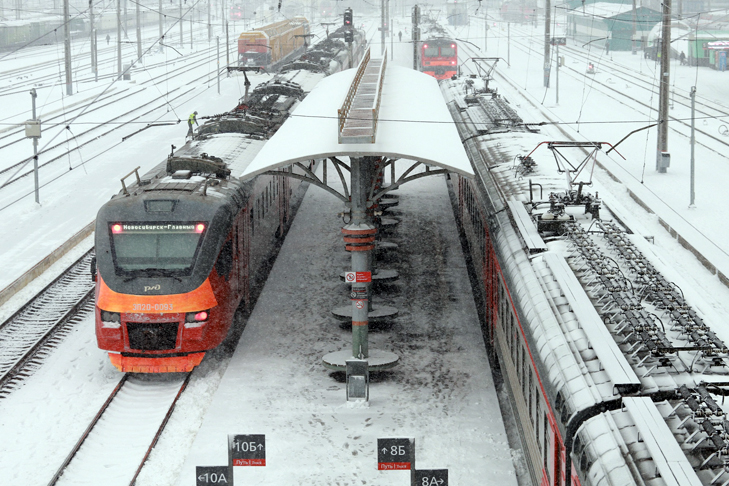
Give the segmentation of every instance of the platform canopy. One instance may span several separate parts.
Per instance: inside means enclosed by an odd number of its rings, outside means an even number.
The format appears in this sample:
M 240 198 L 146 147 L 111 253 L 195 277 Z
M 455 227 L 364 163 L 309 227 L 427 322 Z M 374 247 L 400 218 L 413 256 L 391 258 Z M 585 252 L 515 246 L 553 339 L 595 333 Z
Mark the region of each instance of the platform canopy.
M 407 159 L 435 166 L 471 177 L 473 171 L 455 125 L 446 105 L 436 80 L 432 77 L 408 68 L 388 65 L 385 74 L 375 143 L 338 143 L 338 125 L 337 110 L 341 107 L 357 69 L 351 69 L 329 76 L 320 81 L 294 112 L 262 149 L 240 177 L 248 178 L 270 170 L 309 160 L 345 156 L 355 157 L 372 156 L 383 156 L 394 159 Z

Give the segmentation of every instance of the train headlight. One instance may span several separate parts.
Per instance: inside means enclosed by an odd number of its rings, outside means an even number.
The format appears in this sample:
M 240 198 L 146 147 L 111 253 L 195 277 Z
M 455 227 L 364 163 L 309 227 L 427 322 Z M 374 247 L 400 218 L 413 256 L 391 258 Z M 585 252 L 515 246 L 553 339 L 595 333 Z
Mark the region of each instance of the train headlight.
M 104 310 L 100 310 L 100 315 L 103 327 L 108 328 L 119 328 L 121 325 L 121 318 L 120 313 L 112 312 Z
M 185 320 L 185 327 L 187 328 L 198 327 L 204 324 L 208 320 L 209 316 L 209 309 L 204 311 L 194 312 L 190 312 L 186 313 Z

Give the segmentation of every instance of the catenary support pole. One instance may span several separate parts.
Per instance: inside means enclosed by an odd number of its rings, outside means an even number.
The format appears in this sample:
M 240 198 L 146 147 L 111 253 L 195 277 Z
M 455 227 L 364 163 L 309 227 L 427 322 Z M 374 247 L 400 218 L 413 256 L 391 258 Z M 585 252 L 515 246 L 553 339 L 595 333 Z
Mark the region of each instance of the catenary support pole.
M 183 15 L 182 4 L 183 0 L 179 0 L 179 19 L 178 19 L 180 30 L 180 45 L 181 49 L 184 45 L 183 30 Z
M 225 22 L 226 48 L 226 77 L 230 77 L 230 71 L 229 73 L 228 68 L 230 65 L 230 61 L 229 56 L 230 52 L 229 43 L 229 25 L 227 21 Z
M 210 42 L 212 38 L 212 34 L 211 15 L 211 8 L 212 0 L 208 0 L 207 11 L 207 18 L 208 38 L 208 42 Z
M 381 0 L 381 22 L 380 26 L 381 36 L 381 54 L 383 54 L 385 49 L 385 25 L 386 21 L 385 4 L 387 0 Z
M 217 41 L 217 91 L 219 95 L 220 93 L 220 40 L 219 36 L 216 37 Z
M 690 154 L 690 203 L 689 207 L 694 207 L 695 203 L 695 105 L 696 87 L 692 86 L 690 94 L 691 100 L 691 130 L 690 143 L 691 147 Z
M 88 4 L 89 6 L 89 17 L 90 39 L 91 46 L 90 53 L 90 57 L 92 72 L 95 72 L 96 61 L 95 57 L 96 53 L 95 44 L 95 32 L 94 21 L 93 4 L 93 0 L 89 0 Z M 1 17 L 1 11 L 0 14 Z
M 98 33 L 97 29 L 94 29 L 93 34 L 93 41 L 94 57 L 95 63 L 94 68 L 94 72 L 95 82 L 98 82 Z
M 507 23 L 507 67 L 510 67 L 510 23 Z
M 671 0 L 663 0 L 663 17 L 662 22 L 660 75 L 659 98 L 659 121 L 656 160 L 656 170 L 660 173 L 665 173 L 667 170 L 663 163 L 663 153 L 667 153 L 668 149 L 668 111 L 670 88 L 670 54 L 671 32 Z
M 550 71 L 551 67 L 550 54 L 551 56 L 550 49 L 551 37 L 550 33 L 551 13 L 551 4 L 550 0 L 545 0 L 545 18 L 544 41 L 544 87 L 548 88 L 550 84 Z
M 64 45 L 65 61 L 66 95 L 73 95 L 72 82 L 72 73 L 71 54 L 70 31 L 69 4 L 69 0 L 64 0 L 63 6 L 64 24 Z
M 136 29 L 137 51 L 138 59 L 142 59 L 142 48 L 141 25 L 140 2 L 135 2 L 136 10 Z
M 117 65 L 118 79 L 121 79 L 122 75 L 122 69 L 121 46 L 121 0 L 117 0 Z
M 487 0 L 483 1 L 484 5 L 484 52 L 487 52 L 488 46 L 488 29 L 489 31 L 487 8 L 488 3 Z
M 559 43 L 557 43 L 556 48 L 556 71 L 555 82 L 556 100 L 556 104 L 559 105 L 559 78 L 560 62 L 559 47 Z
M 38 138 L 33 136 L 34 162 L 34 174 L 35 196 L 35 200 L 36 204 L 39 204 L 39 188 L 38 165 L 37 148 L 38 142 Z M 33 87 L 30 92 L 32 99 L 32 118 L 35 122 L 37 120 L 36 115 L 36 103 L 37 91 Z
M 159 34 L 160 52 L 164 51 L 163 50 L 163 35 L 164 37 L 163 25 L 162 0 L 158 0 L 158 7 L 159 11 L 158 15 L 159 25 Z

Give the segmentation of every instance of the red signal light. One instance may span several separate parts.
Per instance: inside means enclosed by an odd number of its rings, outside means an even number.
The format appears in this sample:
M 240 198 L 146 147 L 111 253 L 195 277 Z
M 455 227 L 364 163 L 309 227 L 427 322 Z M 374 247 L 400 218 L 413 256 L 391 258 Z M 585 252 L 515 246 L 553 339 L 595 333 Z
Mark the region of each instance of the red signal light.
M 451 48 L 455 48 L 457 46 L 455 44 L 451 44 Z
M 195 232 L 199 234 L 203 232 L 205 229 L 205 224 L 201 223 L 197 223 L 195 227 Z
M 423 44 L 423 48 L 428 48 L 428 44 Z
M 208 319 L 208 312 L 206 311 L 203 311 L 196 313 L 194 317 L 195 321 L 204 321 Z
M 112 231 L 115 235 L 116 234 L 122 233 L 122 225 L 120 224 L 113 224 L 112 227 Z

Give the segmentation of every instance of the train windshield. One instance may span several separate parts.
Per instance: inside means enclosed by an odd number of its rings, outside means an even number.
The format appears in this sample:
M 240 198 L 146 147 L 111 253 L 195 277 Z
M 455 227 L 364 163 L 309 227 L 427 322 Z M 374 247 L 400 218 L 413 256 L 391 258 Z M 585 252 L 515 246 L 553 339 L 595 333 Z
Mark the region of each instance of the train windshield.
M 126 274 L 132 276 L 163 275 L 176 276 L 190 275 L 206 228 L 206 223 L 196 222 L 164 222 L 162 223 L 111 223 L 110 231 L 114 261 L 117 274 Z
M 423 49 L 423 53 L 424 57 L 437 57 L 439 49 L 436 45 L 435 47 L 426 47 Z
M 449 47 L 441 47 L 440 50 L 441 56 L 446 57 L 451 57 L 455 56 L 455 48 Z

